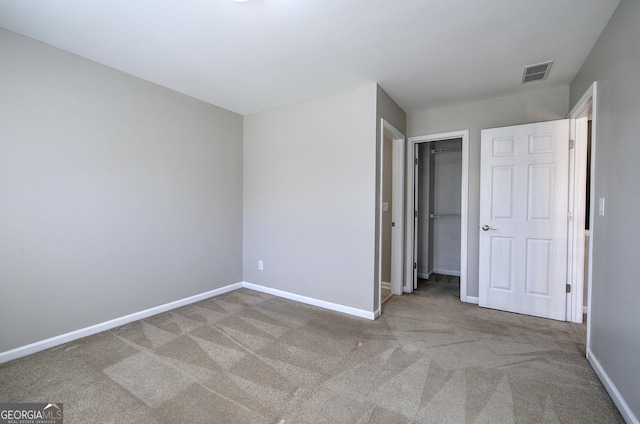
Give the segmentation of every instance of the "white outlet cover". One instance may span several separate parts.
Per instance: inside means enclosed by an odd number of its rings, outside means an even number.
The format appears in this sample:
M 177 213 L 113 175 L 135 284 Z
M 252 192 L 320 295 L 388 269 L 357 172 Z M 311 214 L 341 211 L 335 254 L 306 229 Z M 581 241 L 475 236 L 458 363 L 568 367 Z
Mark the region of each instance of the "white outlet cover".
M 387 202 L 383 202 L 382 205 L 382 211 L 384 212 L 388 212 L 389 210 L 389 203 Z

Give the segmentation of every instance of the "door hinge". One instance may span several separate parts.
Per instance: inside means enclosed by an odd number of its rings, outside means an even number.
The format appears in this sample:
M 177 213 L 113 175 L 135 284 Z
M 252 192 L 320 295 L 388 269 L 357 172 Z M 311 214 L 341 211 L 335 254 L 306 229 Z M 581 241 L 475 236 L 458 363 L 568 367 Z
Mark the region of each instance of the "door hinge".
M 414 218 L 417 218 L 418 216 L 418 211 L 414 211 Z
M 574 221 L 573 220 L 573 216 L 572 212 L 568 212 L 567 214 L 567 218 L 568 222 Z
M 566 293 L 571 293 L 571 284 L 566 284 Z
M 414 262 L 413 267 L 414 270 L 417 269 L 417 264 L 418 263 Z
M 575 145 L 575 141 L 573 140 L 569 140 L 569 149 L 574 149 Z
M 417 164 L 418 166 L 418 158 L 415 158 L 414 162 L 416 166 Z

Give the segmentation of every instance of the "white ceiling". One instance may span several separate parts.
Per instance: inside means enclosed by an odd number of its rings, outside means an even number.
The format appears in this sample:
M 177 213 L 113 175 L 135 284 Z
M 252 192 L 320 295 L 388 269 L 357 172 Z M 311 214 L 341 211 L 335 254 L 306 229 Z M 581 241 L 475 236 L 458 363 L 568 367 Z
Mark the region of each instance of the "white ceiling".
M 620 0 L 253 0 L 241 4 L 231 0 L 0 0 L 0 26 L 158 84 L 239 113 L 248 114 L 338 92 L 376 82 L 407 112 L 509 95 L 526 90 L 535 90 L 569 84 L 616 8 Z M 548 80 L 521 85 L 523 66 L 555 59 Z

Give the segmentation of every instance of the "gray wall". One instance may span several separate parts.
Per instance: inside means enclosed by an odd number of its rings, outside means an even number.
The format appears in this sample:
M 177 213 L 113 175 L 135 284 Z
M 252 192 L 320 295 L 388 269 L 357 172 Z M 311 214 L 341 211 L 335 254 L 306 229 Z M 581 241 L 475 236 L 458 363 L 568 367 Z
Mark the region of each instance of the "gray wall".
M 637 360 L 640 350 L 640 286 L 638 282 L 638 258 L 640 254 L 640 232 L 638 224 L 638 212 L 640 208 L 640 170 L 637 165 L 640 154 L 640 73 L 640 5 L 639 1 L 623 0 L 570 86 L 570 104 L 574 105 L 594 81 L 598 81 L 597 104 L 595 166 L 594 180 L 595 198 L 591 200 L 597 205 L 598 198 L 606 198 L 606 215 L 602 217 L 596 215 L 591 230 L 593 249 L 591 311 L 591 351 L 600 363 L 636 417 L 640 419 L 640 368 Z
M 0 229 L 0 351 L 4 351 L 241 281 L 242 279 L 242 117 L 10 32 L 0 29 Z
M 470 130 L 469 151 L 469 211 L 468 234 L 468 285 L 467 296 L 478 297 L 478 275 L 479 211 L 480 169 L 480 133 L 481 129 L 545 121 L 565 118 L 568 112 L 569 87 L 564 86 L 545 90 L 536 91 L 514 96 L 438 109 L 428 110 L 412 113 L 407 116 L 407 136 L 418 136 L 466 129 Z
M 376 84 L 264 112 L 248 115 L 244 119 L 244 281 L 292 293 L 367 311 L 373 311 L 374 273 L 376 170 Z M 257 260 L 264 260 L 264 270 L 258 271 Z
M 406 129 L 407 115 L 395 102 L 380 86 L 376 85 L 376 139 L 376 163 L 375 186 L 381 185 L 382 173 L 382 165 L 380 160 L 382 147 L 381 138 L 384 132 L 382 124 L 382 118 L 403 134 L 406 135 Z M 380 235 L 377 223 L 380 219 L 378 207 L 381 201 L 378 190 L 376 190 L 375 197 L 375 220 L 376 224 L 375 231 L 375 239 L 378 240 Z M 375 260 L 374 281 L 378 281 L 382 277 L 378 275 L 379 269 L 379 246 L 375 245 Z M 373 294 L 374 310 L 379 310 L 381 306 L 379 296 L 379 290 L 374 290 Z M 400 265 L 404 270 L 404 263 Z
M 376 177 L 375 181 L 376 187 L 381 184 L 382 172 L 380 168 L 380 158 L 382 154 L 382 146 L 380 142 L 383 133 L 382 122 L 382 118 L 403 134 L 407 134 L 407 115 L 389 95 L 378 84 L 376 87 L 376 119 L 375 123 L 376 129 Z M 380 280 L 385 281 L 383 277 L 378 275 L 378 262 L 380 246 L 375 245 L 375 256 L 376 264 L 374 272 L 374 282 Z M 375 213 L 375 222 L 377 223 L 380 218 L 378 208 L 380 200 L 378 190 L 376 190 Z M 379 296 L 380 292 L 376 285 L 373 295 L 373 300 L 376 310 L 380 305 L 380 301 Z M 379 237 L 379 229 L 376 224 L 375 233 L 375 237 L 377 241 Z M 404 263 L 401 265 L 404 270 Z M 388 267 L 391 268 L 391 263 Z
M 378 291 L 374 287 L 378 277 L 378 194 L 377 185 L 382 179 L 382 169 L 379 162 L 382 130 L 379 118 L 385 118 L 402 132 L 405 128 L 406 115 L 376 84 L 248 116 L 244 120 L 244 279 L 248 282 L 369 312 L 375 311 L 379 307 Z M 257 261 L 264 261 L 264 270 L 258 270 Z
M 376 111 L 376 116 L 378 123 L 378 137 L 381 131 L 380 122 L 380 118 L 383 118 L 392 125 L 399 131 L 404 134 L 406 134 L 406 129 L 407 115 L 383 89 L 379 86 L 377 86 Z

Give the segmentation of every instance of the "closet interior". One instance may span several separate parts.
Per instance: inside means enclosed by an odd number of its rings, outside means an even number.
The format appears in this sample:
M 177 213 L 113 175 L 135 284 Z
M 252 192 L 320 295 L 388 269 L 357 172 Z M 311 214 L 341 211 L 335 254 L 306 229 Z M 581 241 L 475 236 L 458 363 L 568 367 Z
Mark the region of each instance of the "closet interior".
M 418 225 L 417 262 L 419 280 L 443 280 L 442 276 L 460 277 L 460 258 L 461 236 L 460 232 L 461 208 L 462 138 L 420 143 L 418 147 L 418 165 L 416 199 L 418 214 Z M 459 287 L 459 278 L 445 280 L 457 281 Z

